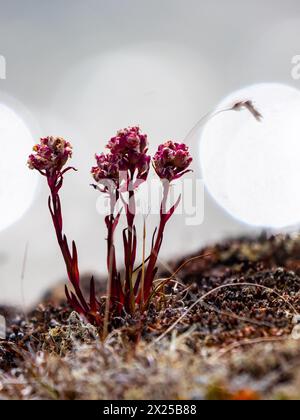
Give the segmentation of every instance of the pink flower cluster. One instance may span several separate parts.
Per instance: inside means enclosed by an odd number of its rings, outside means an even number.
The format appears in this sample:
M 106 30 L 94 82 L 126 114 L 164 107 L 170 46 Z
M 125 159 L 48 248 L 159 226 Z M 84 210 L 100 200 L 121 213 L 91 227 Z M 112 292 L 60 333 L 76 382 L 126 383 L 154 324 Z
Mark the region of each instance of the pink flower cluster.
M 168 141 L 161 145 L 160 145 L 153 159 L 153 165 L 155 170 L 157 174 L 161 179 L 165 179 L 170 182 L 174 180 L 179 178 L 187 172 L 188 172 L 187 168 L 191 165 L 192 159 L 188 147 L 184 144 L 180 144 L 172 141 Z
M 147 178 L 150 167 L 151 157 L 147 155 L 148 147 L 147 135 L 141 133 L 139 127 L 130 127 L 122 130 L 118 131 L 117 135 L 110 140 L 106 147 L 110 150 L 111 153 L 96 155 L 97 166 L 93 167 L 91 172 L 96 182 L 101 183 L 107 180 L 113 180 L 118 187 L 119 185 L 120 171 L 130 172 L 131 178 L 136 170 L 137 179 L 144 180 Z M 192 158 L 186 145 L 177 143 L 172 141 L 168 141 L 160 145 L 153 159 L 153 165 L 156 172 L 159 177 L 170 182 L 179 178 L 186 173 L 188 168 L 192 162 Z
M 148 148 L 148 144 L 147 135 L 140 132 L 140 128 L 137 126 L 133 127 L 129 127 L 118 131 L 116 136 L 111 139 L 106 147 L 114 154 L 119 154 L 123 156 L 134 153 L 143 153 L 141 154 L 147 153 Z
M 96 158 L 97 166 L 93 167 L 91 171 L 93 177 L 97 183 L 101 183 L 105 180 L 109 180 L 113 181 L 118 186 L 119 178 L 119 173 L 120 159 L 118 155 L 101 153 L 101 154 L 95 156 Z
M 67 141 L 60 137 L 51 137 L 41 138 L 40 144 L 36 144 L 33 148 L 34 154 L 31 154 L 28 159 L 28 165 L 30 169 L 35 169 L 41 172 L 44 172 L 50 174 L 61 171 L 62 167 L 67 163 L 68 159 L 72 157 L 72 148 L 71 144 Z
M 112 180 L 118 187 L 121 174 L 121 172 L 129 172 L 131 179 L 136 173 L 136 178 L 140 180 L 146 180 L 149 172 L 151 157 L 147 155 L 148 147 L 147 135 L 141 133 L 139 127 L 131 127 L 118 131 L 117 135 L 110 140 L 106 147 L 111 151 L 107 154 L 96 155 L 97 166 L 92 168 L 91 172 L 96 182 L 101 183 L 108 180 Z

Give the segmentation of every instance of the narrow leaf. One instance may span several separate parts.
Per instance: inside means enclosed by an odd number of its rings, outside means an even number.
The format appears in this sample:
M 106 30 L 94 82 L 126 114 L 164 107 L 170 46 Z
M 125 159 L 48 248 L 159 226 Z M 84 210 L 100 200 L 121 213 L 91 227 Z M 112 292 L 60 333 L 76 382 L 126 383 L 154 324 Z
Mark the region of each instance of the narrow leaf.
M 112 230 L 112 234 L 113 234 L 118 224 L 121 214 L 122 210 L 120 210 L 116 216 L 113 223 Z
M 131 263 L 131 267 L 134 267 L 136 257 L 137 249 L 137 239 L 136 228 L 137 227 L 133 226 L 133 242 L 132 246 Z
M 97 304 L 95 288 L 95 284 L 94 277 L 92 277 L 90 283 L 90 303 L 91 311 L 95 313 L 97 312 Z
M 137 295 L 138 293 L 139 287 L 140 287 L 142 272 L 142 270 L 140 270 L 137 276 L 137 277 L 134 287 L 134 294 Z
M 177 200 L 176 202 L 170 209 L 167 213 L 168 214 L 163 215 L 165 219 L 165 223 L 169 222 L 168 221 L 172 216 L 176 210 L 181 200 L 181 195 L 180 195 Z

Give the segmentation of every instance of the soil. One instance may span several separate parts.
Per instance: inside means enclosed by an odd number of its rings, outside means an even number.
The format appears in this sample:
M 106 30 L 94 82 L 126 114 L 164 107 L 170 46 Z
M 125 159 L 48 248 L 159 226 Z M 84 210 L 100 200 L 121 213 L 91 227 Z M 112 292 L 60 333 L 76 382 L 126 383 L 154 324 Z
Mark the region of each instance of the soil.
M 300 399 L 300 235 L 267 237 L 263 235 L 258 238 L 235 239 L 203 249 L 196 254 L 171 262 L 173 271 L 185 264 L 153 302 L 148 313 L 131 317 L 126 314 L 112 321 L 110 334 L 103 344 L 98 330 L 78 317 L 65 303 L 59 288 L 48 292 L 42 304 L 27 314 L 23 314 L 12 308 L 0 308 L 0 313 L 7 318 L 7 339 L 0 341 L 0 399 L 172 399 Z M 171 274 L 161 271 L 161 278 L 167 278 Z M 98 290 L 103 291 L 103 282 L 99 281 Z

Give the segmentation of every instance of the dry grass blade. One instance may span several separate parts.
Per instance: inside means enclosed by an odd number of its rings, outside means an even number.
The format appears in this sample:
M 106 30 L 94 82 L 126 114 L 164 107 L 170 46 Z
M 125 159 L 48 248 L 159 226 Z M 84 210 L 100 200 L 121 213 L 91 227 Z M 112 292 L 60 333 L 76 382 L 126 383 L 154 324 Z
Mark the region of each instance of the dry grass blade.
M 178 284 L 178 280 L 176 280 L 176 276 L 180 270 L 181 270 L 188 264 L 193 261 L 207 257 L 212 255 L 211 253 L 207 253 L 202 255 L 190 258 L 180 265 L 170 277 L 166 278 L 157 279 L 154 281 L 159 283 L 159 285 L 155 288 L 154 288 L 148 299 L 147 303 L 146 301 L 146 306 L 147 306 L 153 297 L 158 294 L 161 289 L 175 278 L 175 279 Z
M 202 117 L 193 127 L 186 136 L 184 140 L 185 143 L 188 142 L 189 138 L 193 136 L 202 125 L 209 121 L 213 118 L 225 112 L 232 111 L 240 111 L 244 109 L 248 110 L 259 123 L 263 119 L 263 115 L 257 110 L 252 100 L 240 100 L 233 105 L 227 108 L 220 109 L 215 111 L 209 112 Z
M 282 342 L 287 340 L 290 339 L 290 336 L 284 336 L 280 337 L 265 337 L 253 339 L 249 339 L 237 342 L 234 343 L 226 347 L 220 351 L 215 355 L 211 356 L 208 361 L 208 362 L 212 364 L 214 363 L 226 354 L 230 353 L 232 351 L 237 348 L 249 345 L 253 345 L 257 344 L 275 342 Z
M 259 122 L 261 121 L 263 117 L 261 113 L 258 111 L 254 105 L 253 101 L 249 100 L 245 101 L 240 101 L 235 103 L 231 109 L 231 110 L 238 111 L 239 111 L 245 108 L 246 109 L 252 114 L 255 119 Z
M 250 283 L 232 283 L 220 286 L 214 289 L 203 295 L 188 308 L 169 328 L 154 341 L 151 345 L 157 343 L 163 339 L 167 335 L 188 315 L 193 308 L 199 304 L 205 299 L 211 295 L 222 289 L 232 287 L 257 287 L 268 291 L 274 294 L 281 299 L 293 310 L 294 314 L 298 316 L 299 314 L 295 307 L 282 296 L 278 293 L 272 289 L 262 285 Z
M 260 321 L 237 315 L 232 312 L 224 311 L 226 310 L 221 310 L 216 307 L 212 304 L 209 304 L 202 301 L 201 304 L 202 305 L 208 309 L 213 309 L 216 313 L 229 317 L 239 320 L 243 322 L 250 323 L 254 325 L 267 327 L 271 329 L 274 325 L 268 322 Z

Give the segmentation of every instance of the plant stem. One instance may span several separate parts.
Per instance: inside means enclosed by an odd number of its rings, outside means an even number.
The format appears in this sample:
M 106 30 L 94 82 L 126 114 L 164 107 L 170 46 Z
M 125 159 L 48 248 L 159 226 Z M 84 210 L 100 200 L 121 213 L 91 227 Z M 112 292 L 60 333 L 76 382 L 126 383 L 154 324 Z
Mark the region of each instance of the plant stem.
M 144 305 L 144 292 L 145 274 L 145 260 L 146 242 L 146 221 L 144 218 L 143 229 L 143 240 L 142 259 L 142 266 L 141 271 L 142 269 L 141 280 L 141 303 L 143 307 Z
M 166 215 L 167 214 L 166 209 L 166 204 L 169 192 L 170 186 L 169 182 L 163 182 L 163 195 L 161 204 L 160 215 L 160 220 L 159 227 L 157 233 L 155 242 L 150 255 L 145 276 L 144 292 L 141 298 L 142 301 L 146 302 L 150 294 L 153 281 L 153 277 L 155 268 L 157 261 L 163 238 L 164 231 L 166 224 L 167 220 Z
M 73 244 L 73 256 L 69 249 L 66 237 L 62 234 L 63 225 L 63 221 L 61 209 L 60 197 L 58 192 L 62 185 L 63 181 L 62 174 L 50 176 L 47 177 L 50 190 L 51 194 L 49 198 L 49 210 L 50 210 L 57 238 L 66 266 L 69 279 L 74 288 L 76 294 L 82 308 L 82 313 L 88 314 L 89 310 L 89 307 L 81 291 L 80 286 L 80 281 L 77 257 L 75 244 Z
M 117 280 L 115 277 L 116 273 L 116 262 L 115 258 L 114 237 L 114 221 L 115 223 L 114 213 L 115 205 L 114 198 L 111 194 L 110 199 L 110 213 L 108 221 L 107 254 L 107 267 L 108 273 L 107 290 L 107 294 L 105 308 L 105 312 L 103 326 L 103 339 L 107 338 L 108 330 L 108 326 L 110 314 L 111 302 L 112 297 L 117 297 L 117 285 L 115 284 Z
M 127 238 L 127 242 L 128 243 L 124 244 L 125 250 L 125 287 L 126 305 L 128 310 L 133 313 L 135 309 L 135 299 L 133 282 L 133 278 L 134 265 L 136 253 L 136 235 L 135 231 L 134 222 L 136 210 L 135 195 L 134 190 L 132 186 L 133 180 L 133 172 L 131 175 L 130 182 L 128 202 L 126 206 L 127 230 L 128 233 Z

